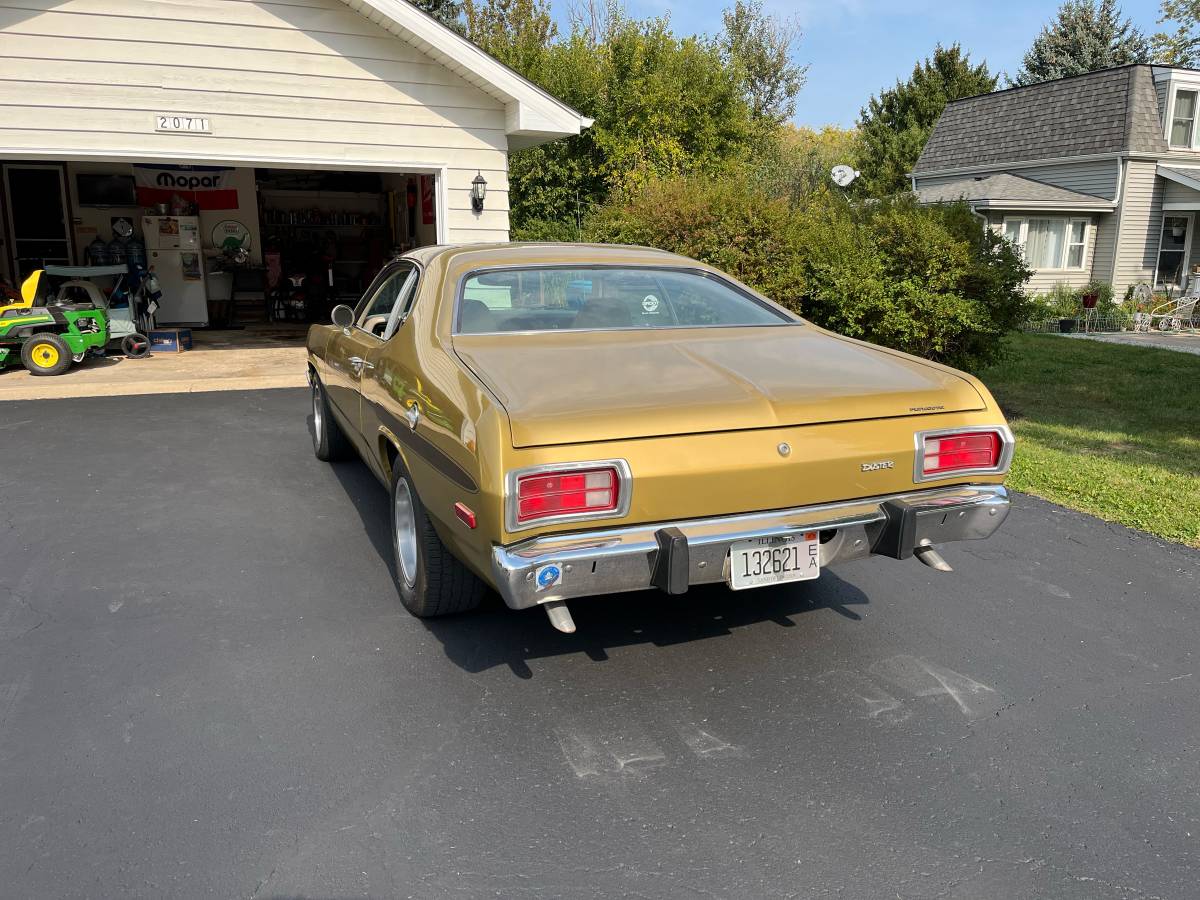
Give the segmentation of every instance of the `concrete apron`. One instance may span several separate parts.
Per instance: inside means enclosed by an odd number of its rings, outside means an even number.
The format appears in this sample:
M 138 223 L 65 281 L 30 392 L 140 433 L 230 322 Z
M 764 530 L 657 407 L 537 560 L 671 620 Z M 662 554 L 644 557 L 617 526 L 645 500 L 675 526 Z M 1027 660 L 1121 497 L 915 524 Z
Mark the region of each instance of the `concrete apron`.
M 306 353 L 302 336 L 289 335 L 281 340 L 247 331 L 243 332 L 194 332 L 195 345 L 192 350 L 178 353 L 154 353 L 143 359 L 128 359 L 118 354 L 84 360 L 59 376 L 32 376 L 19 364 L 0 370 L 0 400 L 56 399 L 85 397 L 305 387 L 306 383 Z

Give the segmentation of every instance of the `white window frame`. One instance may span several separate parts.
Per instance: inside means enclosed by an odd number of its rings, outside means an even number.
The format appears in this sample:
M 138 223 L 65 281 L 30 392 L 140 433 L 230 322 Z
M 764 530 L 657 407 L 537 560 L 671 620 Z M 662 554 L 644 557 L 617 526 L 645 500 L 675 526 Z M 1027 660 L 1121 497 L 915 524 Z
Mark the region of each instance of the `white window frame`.
M 1165 138 L 1170 149 L 1195 149 L 1197 136 L 1197 121 L 1200 117 L 1200 85 L 1180 84 L 1172 87 L 1168 113 L 1165 123 Z M 1191 133 L 1188 142 L 1184 144 L 1175 144 L 1171 142 L 1177 100 L 1179 92 L 1191 92 L 1196 94 L 1196 102 L 1193 113 Z
M 1185 286 L 1191 277 L 1189 273 L 1191 244 L 1193 236 L 1194 213 L 1164 212 L 1159 227 L 1159 240 L 1156 252 L 1152 277 L 1154 282 L 1153 288 L 1158 289 L 1164 286 L 1159 280 L 1159 274 L 1163 235 L 1167 218 L 1181 218 L 1186 220 L 1187 224 L 1185 230 L 1184 240 L 1183 259 L 1181 269 Z
M 1028 224 L 1030 219 L 1058 219 L 1066 222 L 1066 229 L 1060 257 L 1057 266 L 1035 269 L 1036 272 L 1082 272 L 1087 270 L 1089 245 L 1091 239 L 1092 225 L 1090 217 L 1025 214 L 1026 215 L 1004 217 L 1001 226 L 1001 236 L 1008 234 L 1009 222 L 1019 222 L 1017 245 L 1023 256 L 1028 234 Z M 1068 266 L 1070 247 L 1074 245 L 1071 240 L 1073 227 L 1077 223 L 1084 223 L 1083 250 L 1079 266 Z

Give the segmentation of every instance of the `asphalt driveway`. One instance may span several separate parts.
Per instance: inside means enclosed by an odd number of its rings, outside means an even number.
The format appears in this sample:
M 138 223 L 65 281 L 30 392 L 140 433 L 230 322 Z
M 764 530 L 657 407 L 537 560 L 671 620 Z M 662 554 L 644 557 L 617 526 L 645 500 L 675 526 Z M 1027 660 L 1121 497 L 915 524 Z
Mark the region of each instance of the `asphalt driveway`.
M 319 464 L 310 453 L 305 390 L 0 403 L 3 509 L 0 524 L 0 895 L 16 897 L 600 897 L 604 896 L 1094 898 L 1196 897 L 1200 858 L 1200 554 L 1022 496 L 998 538 L 945 551 L 955 574 L 880 559 L 844 567 L 815 583 L 734 596 L 719 589 L 573 603 L 579 634 L 559 635 L 537 610 L 418 622 L 400 608 L 389 573 L 384 493 L 361 464 Z

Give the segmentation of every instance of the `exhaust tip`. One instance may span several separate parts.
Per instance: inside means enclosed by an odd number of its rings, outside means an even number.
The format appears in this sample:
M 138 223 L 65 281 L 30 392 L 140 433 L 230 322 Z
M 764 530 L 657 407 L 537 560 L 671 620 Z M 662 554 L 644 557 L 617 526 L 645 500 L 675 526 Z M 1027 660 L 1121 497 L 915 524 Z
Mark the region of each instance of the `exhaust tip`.
M 565 601 L 550 601 L 542 605 L 546 612 L 552 626 L 557 630 L 563 633 L 570 634 L 575 633 L 576 627 Z
M 938 571 L 947 572 L 953 572 L 952 568 L 932 545 L 925 545 L 914 548 L 914 554 L 920 562 Z

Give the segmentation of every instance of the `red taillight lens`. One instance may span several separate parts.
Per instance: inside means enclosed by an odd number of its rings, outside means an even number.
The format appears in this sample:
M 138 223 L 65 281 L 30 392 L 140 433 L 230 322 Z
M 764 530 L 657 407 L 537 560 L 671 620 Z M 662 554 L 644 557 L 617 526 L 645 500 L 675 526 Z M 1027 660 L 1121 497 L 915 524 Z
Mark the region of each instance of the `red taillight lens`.
M 610 467 L 597 469 L 548 472 L 523 476 L 517 479 L 517 523 L 524 523 L 541 518 L 564 515 L 610 511 L 618 508 L 620 485 L 618 472 Z
M 994 431 L 960 433 L 938 436 L 929 436 L 924 439 L 923 470 L 924 475 L 933 475 L 963 470 L 995 468 L 999 465 L 1002 445 L 1000 434 Z

